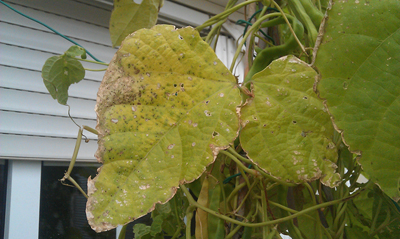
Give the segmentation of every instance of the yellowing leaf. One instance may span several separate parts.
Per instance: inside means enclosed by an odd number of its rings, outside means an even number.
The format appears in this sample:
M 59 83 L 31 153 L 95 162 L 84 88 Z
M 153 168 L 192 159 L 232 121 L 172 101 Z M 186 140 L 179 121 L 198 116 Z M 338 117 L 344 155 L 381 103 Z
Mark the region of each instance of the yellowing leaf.
M 276 177 L 288 182 L 301 183 L 321 178 L 322 183 L 332 187 L 336 185 L 339 179 L 339 175 L 335 173 L 337 154 L 336 146 L 332 141 L 334 129 L 322 102 L 313 91 L 313 86 L 316 73 L 312 68 L 293 56 L 287 56 L 274 61 L 263 71 L 253 76 L 251 81 L 254 95 L 242 109 L 241 118 L 243 126 L 240 136 L 240 140 L 243 148 L 254 162 L 267 172 Z
M 211 164 L 220 150 L 226 148 L 237 137 L 239 126 L 237 108 L 242 102 L 235 78 L 219 60 L 207 43 L 202 40 L 197 31 L 190 27 L 176 30 L 173 26 L 159 25 L 149 29 L 142 29 L 129 36 L 124 42 L 110 64 L 99 89 L 96 110 L 98 117 L 99 146 L 96 156 L 104 165 L 99 169 L 99 174 L 88 182 L 88 191 L 87 216 L 90 224 L 95 231 L 102 231 L 112 229 L 118 225 L 125 224 L 153 210 L 156 203 L 165 203 L 173 197 L 179 185 L 197 179 L 204 171 L 207 165 Z
M 110 26 L 109 28 L 111 40 L 114 47 L 119 46 L 124 39 L 126 37 L 133 32 L 140 29 L 145 28 L 150 28 L 156 24 L 159 8 L 161 8 L 163 4 L 163 0 L 144 0 L 139 4 L 132 0 L 114 0 L 114 9 L 111 16 L 110 21 Z

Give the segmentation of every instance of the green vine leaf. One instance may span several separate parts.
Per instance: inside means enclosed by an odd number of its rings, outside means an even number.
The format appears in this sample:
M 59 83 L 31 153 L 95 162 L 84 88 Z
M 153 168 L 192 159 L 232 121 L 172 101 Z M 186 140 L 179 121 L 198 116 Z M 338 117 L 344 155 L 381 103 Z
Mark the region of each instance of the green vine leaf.
M 71 46 L 63 55 L 59 56 L 54 56 L 47 59 L 42 69 L 42 75 L 43 81 L 46 87 L 53 99 L 57 99 L 58 103 L 65 105 L 67 104 L 68 96 L 68 89 L 71 84 L 77 83 L 83 79 L 85 75 L 85 71 L 81 63 L 73 57 L 80 55 L 81 56 L 86 56 L 85 50 L 83 48 L 75 46 Z
M 250 159 L 271 175 L 288 182 L 301 183 L 312 181 L 320 178 L 325 185 L 332 187 L 336 186 L 339 180 L 339 175 L 335 173 L 337 156 L 337 149 L 332 140 L 334 130 L 330 119 L 321 101 L 313 91 L 313 86 L 316 72 L 304 62 L 292 56 L 287 56 L 274 61 L 265 69 L 252 77 L 252 91 L 255 96 L 249 99 L 246 105 L 242 108 L 241 119 L 243 128 L 240 135 L 240 140 L 243 148 L 247 153 Z
M 132 0 L 114 0 L 114 8 L 110 20 L 110 25 L 109 30 L 112 43 L 113 47 L 121 45 L 121 43 L 127 36 L 133 32 L 143 28 L 151 28 L 156 24 L 159 10 L 163 4 L 163 0 L 144 0 L 139 4 Z
M 332 9 L 328 11 L 329 17 L 325 26 L 325 33 L 317 54 L 315 63 L 321 73 L 321 80 L 317 87 L 321 97 L 326 99 L 325 103 L 333 119 L 337 129 L 341 132 L 344 141 L 349 147 L 352 152 L 361 154 L 360 163 L 367 174 L 389 195 L 397 200 L 400 198 L 399 188 L 400 172 L 400 54 L 400 2 L 396 0 L 376 1 L 363 1 L 335 1 Z
M 110 64 L 99 89 L 96 108 L 98 123 L 96 128 L 99 133 L 99 147 L 95 155 L 104 165 L 99 169 L 99 173 L 93 180 L 89 179 L 88 188 L 87 218 L 94 231 L 102 231 L 111 229 L 134 220 L 153 210 L 156 203 L 165 203 L 174 196 L 179 185 L 193 181 L 201 176 L 207 166 L 214 161 L 219 151 L 226 148 L 237 137 L 239 126 L 237 111 L 242 102 L 235 78 L 217 57 L 207 43 L 203 41 L 196 30 L 190 27 L 176 30 L 172 25 L 158 25 L 150 29 L 141 29 L 126 38 Z
M 79 56 L 83 59 L 86 59 L 86 50 L 83 48 L 79 46 L 75 45 L 73 46 L 72 46 L 64 53 L 67 55 L 71 57 L 74 57 Z

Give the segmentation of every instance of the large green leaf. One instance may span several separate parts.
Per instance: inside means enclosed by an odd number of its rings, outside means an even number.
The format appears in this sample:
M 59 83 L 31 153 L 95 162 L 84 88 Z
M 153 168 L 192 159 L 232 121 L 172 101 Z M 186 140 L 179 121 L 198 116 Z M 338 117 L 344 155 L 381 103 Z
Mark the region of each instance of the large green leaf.
M 367 174 L 379 184 L 386 193 L 392 197 L 399 197 L 400 163 L 400 47 L 400 0 L 372 1 L 358 0 L 360 1 L 335 1 L 332 9 L 328 11 L 329 17 L 326 24 L 322 43 L 317 53 L 316 64 L 321 74 L 321 80 L 318 86 L 320 96 L 326 100 L 326 104 L 337 128 L 342 134 L 344 140 L 352 152 L 357 152 L 362 155 L 360 162 Z
M 337 150 L 335 145 L 332 141 L 334 129 L 322 103 L 314 92 L 313 87 L 316 72 L 307 64 L 292 56 L 288 56 L 274 61 L 264 70 L 252 78 L 252 90 L 255 96 L 249 100 L 242 110 L 241 119 L 244 127 L 240 134 L 240 138 L 242 146 L 252 160 L 267 172 L 276 177 L 289 182 L 301 183 L 321 178 L 322 182 L 331 187 L 336 185 L 339 177 L 335 172 L 337 156 Z
M 163 4 L 163 0 L 144 0 L 139 4 L 132 0 L 114 0 L 114 8 L 110 20 L 110 25 L 109 30 L 111 39 L 113 46 L 119 46 L 124 39 L 126 37 L 133 32 L 142 28 L 151 28 L 156 24 L 159 10 Z
M 226 148 L 237 137 L 239 126 L 237 108 L 242 102 L 235 78 L 218 59 L 210 47 L 202 40 L 197 31 L 190 27 L 176 30 L 173 26 L 159 25 L 149 29 L 142 29 L 129 36 L 124 42 L 110 64 L 99 89 L 96 110 L 98 117 L 99 146 L 96 156 L 104 165 L 99 169 L 99 173 L 93 180 L 89 180 L 87 215 L 90 224 L 95 231 L 107 230 L 134 220 L 152 210 L 157 202 L 164 203 L 173 197 L 180 184 L 191 182 L 200 176 L 208 165 L 212 163 L 220 150 Z

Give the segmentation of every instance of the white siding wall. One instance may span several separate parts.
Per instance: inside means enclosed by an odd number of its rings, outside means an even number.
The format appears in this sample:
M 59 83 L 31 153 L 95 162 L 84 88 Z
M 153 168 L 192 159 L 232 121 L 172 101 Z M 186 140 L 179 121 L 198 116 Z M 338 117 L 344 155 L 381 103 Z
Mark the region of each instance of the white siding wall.
M 73 44 L 58 36 L 39 24 L 21 16 L 0 4 L 0 143 L 1 147 L 0 156 L 7 159 L 20 158 L 34 158 L 44 160 L 69 160 L 74 147 L 77 128 L 67 116 L 67 107 L 60 105 L 48 94 L 41 77 L 41 69 L 46 59 L 54 55 L 61 54 Z M 110 61 L 116 50 L 111 47 L 107 27 L 110 9 L 95 7 L 75 1 L 68 0 L 46 1 L 41 0 L 31 1 L 18 0 L 7 2 L 14 8 L 32 17 L 45 23 L 74 40 L 86 48 L 98 58 L 106 62 Z M 99 87 L 103 72 L 87 72 L 84 80 L 70 87 L 70 98 L 68 102 L 71 106 L 71 114 L 78 123 L 94 127 L 96 123 L 94 110 L 97 88 Z M 79 160 L 90 161 L 95 160 L 93 155 L 97 146 L 95 140 L 83 145 L 79 155 Z M 90 138 L 95 139 L 94 135 L 86 133 Z M 97 66 L 89 66 L 93 68 Z
M 72 154 L 78 129 L 68 117 L 67 107 L 58 104 L 48 93 L 41 78 L 41 69 L 46 59 L 52 56 L 61 54 L 69 48 L 72 44 L 35 22 L 21 16 L 0 4 L 0 158 L 9 160 L 9 171 L 7 203 L 6 232 L 5 238 L 37 238 L 39 214 L 41 161 L 69 161 Z M 109 62 L 117 50 L 112 48 L 107 29 L 111 6 L 94 0 L 13 0 L 5 2 L 20 11 L 48 25 L 79 43 L 102 61 Z M 96 117 L 94 110 L 97 91 L 104 72 L 87 72 L 84 80 L 70 87 L 68 103 L 71 107 L 71 114 L 78 124 L 95 127 Z M 185 21 L 189 24 L 199 25 L 210 16 L 171 2 L 167 1 L 161 13 L 161 22 L 173 22 L 181 24 Z M 218 43 L 217 54 L 224 64 L 229 65 L 236 48 L 233 40 L 222 35 Z M 88 144 L 83 142 L 77 159 L 82 162 L 95 162 L 94 154 L 97 148 L 96 136 L 87 132 L 85 133 L 91 140 Z M 33 234 L 22 235 L 20 221 L 35 229 L 23 229 Z M 91 64 L 83 64 L 89 68 L 104 68 Z M 240 75 L 242 68 L 236 68 L 236 75 Z M 30 203 L 19 200 L 23 197 L 29 199 Z M 27 222 L 28 217 L 31 221 Z

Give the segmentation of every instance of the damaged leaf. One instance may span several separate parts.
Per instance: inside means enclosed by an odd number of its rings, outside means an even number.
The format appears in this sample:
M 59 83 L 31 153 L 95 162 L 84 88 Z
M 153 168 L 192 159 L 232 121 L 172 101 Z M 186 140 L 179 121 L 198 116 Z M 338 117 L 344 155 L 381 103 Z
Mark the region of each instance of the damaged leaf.
M 247 153 L 250 159 L 271 175 L 288 182 L 301 183 L 312 181 L 320 178 L 325 185 L 332 187 L 336 186 L 340 176 L 335 173 L 337 156 L 337 149 L 332 140 L 334 130 L 329 117 L 321 101 L 313 91 L 313 86 L 316 73 L 313 69 L 300 60 L 292 56 L 287 56 L 274 61 L 264 70 L 253 76 L 251 81 L 254 98 L 250 98 L 241 111 L 241 119 L 243 128 L 239 137 L 243 148 Z
M 127 223 L 152 211 L 157 203 L 165 203 L 173 197 L 180 184 L 191 182 L 200 176 L 208 165 L 212 163 L 220 150 L 226 148 L 237 137 L 239 126 L 237 108 L 242 102 L 235 78 L 217 57 L 211 48 L 201 38 L 196 30 L 190 27 L 176 30 L 172 25 L 158 25 L 150 29 L 142 29 L 129 36 L 123 43 L 110 64 L 99 89 L 96 108 L 98 123 L 96 128 L 99 133 L 99 147 L 95 155 L 103 165 L 94 179 L 88 181 L 88 192 L 87 215 L 89 223 L 95 231 L 105 231 Z

